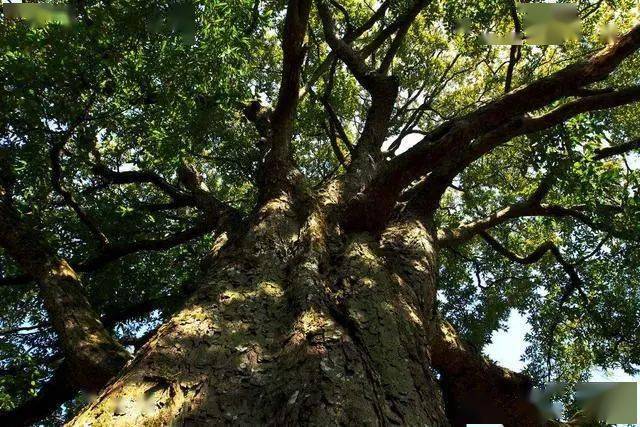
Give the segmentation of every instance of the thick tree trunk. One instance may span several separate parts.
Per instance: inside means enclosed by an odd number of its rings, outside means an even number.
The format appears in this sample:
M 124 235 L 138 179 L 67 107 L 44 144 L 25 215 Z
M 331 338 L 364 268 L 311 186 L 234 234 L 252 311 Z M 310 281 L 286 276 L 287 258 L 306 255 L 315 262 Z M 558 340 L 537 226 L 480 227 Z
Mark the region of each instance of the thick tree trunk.
M 303 216 L 285 196 L 267 203 L 244 234 L 221 249 L 213 259 L 205 281 L 183 309 L 158 330 L 116 381 L 111 383 L 98 399 L 83 410 L 69 425 L 314 425 L 449 425 L 443 395 L 430 361 L 430 349 L 439 326 L 434 306 L 436 287 L 436 252 L 430 232 L 421 221 L 408 215 L 399 219 L 378 237 L 364 233 L 344 236 L 322 209 L 316 207 Z
M 286 197 L 267 204 L 258 214 L 253 227 L 236 243 L 227 245 L 215 258 L 205 281 L 183 310 L 159 329 L 157 335 L 146 344 L 121 376 L 106 389 L 99 398 L 72 421 L 71 425 L 215 425 L 224 423 L 251 424 L 374 424 L 447 425 L 444 406 L 434 372 L 430 369 L 425 324 L 435 290 L 433 268 L 426 275 L 427 282 L 417 285 L 406 280 L 411 279 L 398 260 L 391 269 L 387 266 L 385 251 L 394 250 L 381 244 L 381 240 L 365 234 L 340 239 L 327 233 L 327 223 L 317 211 L 302 223 Z

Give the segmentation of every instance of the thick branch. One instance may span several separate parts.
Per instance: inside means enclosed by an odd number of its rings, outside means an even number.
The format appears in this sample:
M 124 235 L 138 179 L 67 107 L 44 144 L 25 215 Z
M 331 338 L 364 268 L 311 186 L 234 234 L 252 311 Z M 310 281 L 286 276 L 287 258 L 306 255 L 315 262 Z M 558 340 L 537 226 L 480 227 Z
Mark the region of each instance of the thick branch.
M 453 327 L 444 320 L 438 320 L 436 326 L 430 348 L 432 365 L 442 374 L 441 381 L 448 414 L 452 425 L 465 425 L 469 423 L 500 423 L 511 426 L 520 425 L 532 426 L 541 424 L 540 416 L 534 405 L 529 402 L 529 394 L 532 387 L 532 381 L 526 376 L 498 366 L 481 355 L 459 337 Z
M 283 58 L 281 82 L 276 106 L 270 118 L 270 132 L 265 142 L 269 143 L 258 174 L 259 199 L 263 202 L 278 195 L 282 191 L 290 192 L 295 185 L 292 173 L 294 166 L 290 146 L 293 135 L 295 117 L 299 101 L 301 75 L 302 67 L 307 50 L 305 40 L 311 8 L 312 0 L 289 0 L 285 20 L 282 45 Z
M 125 349 L 107 332 L 90 305 L 83 292 L 82 285 L 75 272 L 64 259 L 58 258 L 35 228 L 26 223 L 10 203 L 0 203 L 0 244 L 27 274 L 37 281 L 42 299 L 52 325 L 58 336 L 72 375 L 74 386 L 91 391 L 97 391 L 123 366 L 129 356 Z
M 545 129 L 580 113 L 627 104 L 638 99 L 640 92 L 637 87 L 628 88 L 609 93 L 601 93 L 569 102 L 542 117 L 528 118 L 526 113 L 543 108 L 564 97 L 573 96 L 586 86 L 606 78 L 626 58 L 635 52 L 640 46 L 640 26 L 636 26 L 614 44 L 585 61 L 574 64 L 524 87 L 509 93 L 479 109 L 460 118 L 444 123 L 430 132 L 415 146 L 388 162 L 376 175 L 366 190 L 353 200 L 348 211 L 371 212 L 371 221 L 359 221 L 360 227 L 374 228 L 387 218 L 394 206 L 400 192 L 413 181 L 437 169 L 436 180 L 449 179 L 475 159 L 516 136 Z
M 155 310 L 161 310 L 169 306 L 179 307 L 193 290 L 189 285 L 185 285 L 178 291 L 169 295 L 164 295 L 137 302 L 127 306 L 106 306 L 104 315 L 101 319 L 106 328 L 113 329 L 117 323 L 144 317 L 148 315 Z
M 288 4 L 284 27 L 282 47 L 283 55 L 282 76 L 277 103 L 272 116 L 272 125 L 273 133 L 272 150 L 279 152 L 278 156 L 283 157 L 288 155 L 288 145 L 292 137 L 294 116 L 298 105 L 301 70 L 306 53 L 305 39 L 311 6 L 311 0 L 290 0 Z
M 636 150 L 640 149 L 640 138 L 636 138 L 624 143 L 596 150 L 594 157 L 595 160 L 602 160 L 610 157 L 627 153 Z

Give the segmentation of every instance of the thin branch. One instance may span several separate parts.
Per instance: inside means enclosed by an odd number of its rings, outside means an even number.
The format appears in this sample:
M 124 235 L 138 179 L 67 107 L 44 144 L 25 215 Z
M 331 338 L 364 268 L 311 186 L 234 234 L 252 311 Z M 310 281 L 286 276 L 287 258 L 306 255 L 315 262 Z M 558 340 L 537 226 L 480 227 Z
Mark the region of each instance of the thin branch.
M 347 31 L 343 39 L 347 44 L 351 43 L 368 31 L 378 22 L 383 18 L 390 5 L 391 1 L 387 0 L 372 14 L 372 16 L 359 27 L 351 31 Z M 303 89 L 302 88 L 299 94 L 300 101 L 308 94 L 310 90 L 317 81 L 323 75 L 329 70 L 331 65 L 336 59 L 336 52 L 331 51 L 327 56 L 311 74 Z
M 552 242 L 548 241 L 542 244 L 531 253 L 523 257 L 518 255 L 511 251 L 501 244 L 487 232 L 483 231 L 479 233 L 485 241 L 490 246 L 497 252 L 512 261 L 524 265 L 528 265 L 536 263 L 543 258 L 546 253 L 551 253 L 570 279 L 569 286 L 566 287 L 560 299 L 560 305 L 564 304 L 575 290 L 582 288 L 582 282 L 574 266 L 565 260 L 557 246 Z
M 17 334 L 17 333 L 29 331 L 37 331 L 44 328 L 49 326 L 49 322 L 44 322 L 33 325 L 11 328 L 0 329 L 0 336 L 5 335 Z
M 340 148 L 337 142 L 336 131 L 335 124 L 330 120 L 326 120 L 328 121 L 323 121 L 323 127 L 324 127 L 330 142 L 331 147 L 335 156 L 338 161 L 343 167 L 347 167 L 347 162 L 345 157 Z
M 516 64 L 521 58 L 521 45 L 513 44 L 510 48 L 510 54 L 509 61 L 506 74 L 505 83 L 505 94 L 511 91 L 512 84 L 513 74 Z M 516 35 L 520 35 L 522 31 L 521 23 L 517 13 L 517 8 L 515 0 L 511 0 L 509 5 L 509 9 L 514 25 L 514 32 Z
M 75 199 L 72 193 L 62 185 L 62 180 L 61 153 L 66 142 L 61 142 L 56 144 L 50 149 L 51 175 L 51 184 L 53 188 L 63 199 L 66 205 L 70 207 L 76 214 L 80 220 L 90 231 L 102 246 L 108 245 L 109 241 L 105 234 L 101 230 L 96 220 L 85 211 Z
M 640 149 L 640 136 L 627 142 L 620 144 L 604 148 L 599 149 L 595 151 L 594 160 L 602 160 L 614 156 L 618 155 L 625 154 L 631 151 Z
M 79 263 L 76 267 L 77 271 L 84 272 L 95 271 L 116 260 L 138 252 L 160 251 L 184 244 L 190 241 L 213 231 L 218 228 L 218 221 L 210 221 L 205 218 L 189 229 L 176 233 L 162 239 L 144 239 L 132 242 L 117 243 L 113 243 L 105 247 L 95 256 Z
M 52 145 L 49 152 L 51 167 L 51 184 L 53 188 L 63 199 L 66 205 L 70 207 L 76 214 L 80 220 L 90 231 L 102 246 L 108 244 L 108 239 L 102 231 L 96 220 L 90 216 L 80 205 L 75 199 L 71 192 L 62 185 L 62 176 L 61 155 L 66 145 L 73 136 L 78 127 L 84 122 L 89 120 L 89 111 L 94 101 L 94 97 L 92 96 L 85 107 L 83 111 L 69 126 L 62 134 L 56 135 L 57 139 Z
M 321 20 L 326 40 L 329 46 L 332 50 L 347 66 L 354 76 L 362 86 L 369 90 L 375 85 L 375 79 L 371 72 L 370 68 L 366 65 L 362 57 L 357 53 L 353 49 L 349 43 L 343 39 L 339 38 L 336 34 L 335 24 L 325 0 L 316 0 L 317 9 Z
M 408 8 L 406 12 L 402 14 L 394 21 L 379 32 L 368 45 L 361 49 L 359 53 L 365 57 L 369 57 L 374 53 L 392 36 L 400 32 L 406 33 L 406 31 L 417 15 L 423 9 L 432 1 L 430 0 L 415 0 L 413 4 Z M 404 35 L 398 40 L 401 41 Z
M 412 6 L 408 8 L 406 12 L 399 17 L 390 27 L 395 29 L 395 36 L 390 46 L 382 60 L 378 70 L 381 73 L 386 74 L 388 71 L 401 46 L 408 31 L 418 15 L 432 0 L 416 0 Z
M 127 184 L 142 184 L 147 183 L 153 185 L 172 199 L 176 203 L 186 205 L 190 203 L 193 204 L 193 199 L 159 175 L 150 171 L 131 171 L 117 172 L 112 170 L 99 161 L 93 166 L 93 172 L 102 178 L 106 183 L 118 185 Z

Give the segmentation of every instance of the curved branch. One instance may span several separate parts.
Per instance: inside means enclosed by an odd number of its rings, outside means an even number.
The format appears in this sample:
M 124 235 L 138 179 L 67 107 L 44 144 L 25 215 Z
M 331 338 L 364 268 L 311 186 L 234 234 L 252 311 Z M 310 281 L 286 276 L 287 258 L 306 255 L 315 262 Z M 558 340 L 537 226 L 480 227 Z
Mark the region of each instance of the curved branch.
M 436 319 L 436 326 L 430 346 L 431 364 L 442 374 L 441 382 L 448 415 L 452 425 L 465 425 L 469 423 L 502 423 L 506 425 L 542 425 L 539 412 L 529 400 L 529 394 L 533 385 L 532 381 L 526 376 L 498 366 L 474 350 L 472 346 L 459 337 L 452 325 L 443 319 Z
M 101 230 L 98 224 L 80 205 L 75 199 L 71 192 L 62 185 L 62 176 L 61 155 L 66 145 L 73 136 L 80 125 L 89 119 L 89 111 L 95 99 L 92 94 L 84 109 L 69 126 L 67 130 L 56 136 L 56 140 L 52 145 L 49 151 L 49 155 L 51 166 L 51 184 L 53 188 L 63 199 L 66 205 L 71 208 L 99 242 L 101 246 L 108 244 L 108 238 Z
M 112 170 L 100 162 L 97 156 L 97 160 L 93 167 L 93 172 L 102 178 L 106 183 L 119 185 L 122 184 L 141 184 L 148 183 L 153 185 L 172 199 L 174 203 L 178 203 L 184 205 L 193 205 L 193 199 L 159 175 L 150 171 L 130 171 L 118 172 Z
M 570 102 L 539 118 L 527 118 L 526 113 L 544 108 L 556 101 L 574 95 L 586 86 L 604 79 L 617 68 L 620 63 L 640 48 L 640 26 L 639 24 L 612 45 L 585 61 L 576 63 L 509 93 L 462 117 L 445 123 L 432 130 L 416 145 L 385 164 L 364 191 L 355 198 L 347 211 L 357 211 L 357 217 L 370 212 L 371 219 L 358 221 L 357 227 L 374 228 L 387 218 L 394 206 L 401 191 L 413 181 L 435 170 L 436 179 L 451 177 L 475 159 L 516 136 L 544 129 L 582 112 L 591 111 L 629 103 L 639 99 L 640 91 L 636 86 L 611 93 L 601 93 Z
M 485 241 L 490 246 L 497 252 L 512 261 L 524 265 L 528 265 L 533 264 L 542 259 L 547 252 L 551 253 L 570 279 L 569 285 L 565 289 L 559 303 L 561 307 L 576 289 L 582 289 L 582 282 L 574 266 L 565 260 L 557 246 L 552 242 L 548 241 L 543 243 L 531 253 L 523 257 L 518 255 L 511 251 L 501 244 L 494 238 L 486 232 L 482 230 L 479 234 Z
M 627 142 L 620 144 L 604 148 L 599 149 L 595 151 L 594 160 L 602 160 L 610 157 L 627 153 L 636 150 L 640 149 L 640 136 Z
M 335 24 L 328 6 L 324 0 L 316 0 L 316 4 L 327 43 L 336 56 L 345 63 L 354 76 L 362 86 L 369 90 L 375 85 L 375 78 L 370 69 L 365 63 L 363 59 L 351 46 L 345 39 L 339 38 L 336 34 Z
M 566 208 L 558 205 L 532 204 L 524 202 L 508 206 L 491 214 L 487 217 L 460 225 L 458 228 L 438 231 L 438 244 L 442 247 L 451 247 L 463 244 L 482 232 L 504 223 L 511 219 L 526 217 L 565 217 L 567 216 L 574 217 L 585 223 L 592 224 L 591 220 L 583 213 L 571 208 Z

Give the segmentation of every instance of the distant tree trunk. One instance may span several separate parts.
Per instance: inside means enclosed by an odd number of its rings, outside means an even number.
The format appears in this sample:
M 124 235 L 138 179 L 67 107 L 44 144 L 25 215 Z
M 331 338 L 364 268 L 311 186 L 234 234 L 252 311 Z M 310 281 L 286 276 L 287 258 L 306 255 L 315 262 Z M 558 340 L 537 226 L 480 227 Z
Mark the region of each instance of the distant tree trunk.
M 236 239 L 232 239 L 213 257 L 206 278 L 192 298 L 141 350 L 116 381 L 112 382 L 101 395 L 72 421 L 71 425 L 336 425 L 449 425 L 443 395 L 430 360 L 430 349 L 438 337 L 439 321 L 435 313 L 436 250 L 427 226 L 409 214 L 398 219 L 378 236 L 366 233 L 343 236 L 323 209 L 304 210 L 284 195 L 267 203 L 255 216 L 251 226 Z M 440 356 L 448 348 L 440 345 Z

